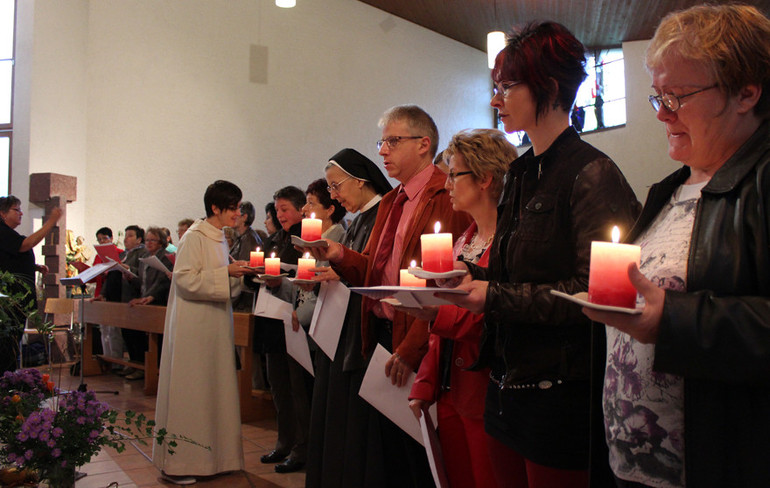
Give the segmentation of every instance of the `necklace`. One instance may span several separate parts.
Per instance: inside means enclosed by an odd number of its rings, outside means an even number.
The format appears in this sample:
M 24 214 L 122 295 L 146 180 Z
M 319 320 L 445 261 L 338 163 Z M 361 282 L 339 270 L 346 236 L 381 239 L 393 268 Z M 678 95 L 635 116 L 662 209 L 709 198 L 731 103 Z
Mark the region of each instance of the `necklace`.
M 481 238 L 478 232 L 463 246 L 461 253 L 465 259 L 465 260 L 476 263 L 485 250 L 490 244 L 494 236 L 494 233 L 485 239 Z

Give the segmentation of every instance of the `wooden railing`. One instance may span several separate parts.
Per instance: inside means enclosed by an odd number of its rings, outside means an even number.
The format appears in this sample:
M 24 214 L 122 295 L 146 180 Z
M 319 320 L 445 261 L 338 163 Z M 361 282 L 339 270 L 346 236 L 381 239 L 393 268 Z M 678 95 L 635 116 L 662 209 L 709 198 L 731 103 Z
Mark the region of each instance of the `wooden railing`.
M 126 303 L 95 301 L 84 303 L 84 320 L 88 326 L 83 347 L 84 351 L 93 351 L 93 325 L 98 324 L 142 331 L 148 333 L 149 345 L 143 365 L 115 358 L 100 355 L 84 354 L 82 367 L 84 376 L 102 375 L 102 361 L 125 365 L 144 370 L 144 394 L 149 395 L 157 395 L 159 368 L 159 346 L 163 336 L 166 307 L 149 305 L 129 307 Z M 270 396 L 252 391 L 253 355 L 252 351 L 253 333 L 253 315 L 245 313 L 234 313 L 234 340 L 241 362 L 241 368 L 238 372 L 238 386 L 242 422 L 248 422 L 274 416 L 274 409 Z M 76 317 L 80 317 L 78 309 Z

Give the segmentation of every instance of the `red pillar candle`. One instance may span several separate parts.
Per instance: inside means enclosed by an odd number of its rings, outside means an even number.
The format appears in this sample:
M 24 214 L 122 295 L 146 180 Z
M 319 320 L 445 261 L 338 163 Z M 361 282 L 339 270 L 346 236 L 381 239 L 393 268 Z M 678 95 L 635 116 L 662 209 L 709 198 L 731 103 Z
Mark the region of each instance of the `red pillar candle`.
M 281 273 L 280 268 L 280 258 L 276 258 L 274 253 L 272 253 L 270 258 L 265 258 L 265 274 L 270 275 L 276 276 Z
M 311 258 L 309 253 L 307 252 L 303 258 L 298 259 L 298 265 L 296 279 L 311 280 L 315 273 L 310 269 L 315 268 L 316 262 L 315 258 Z
M 426 280 L 417 277 L 409 273 L 407 269 L 400 269 L 400 286 L 425 287 L 426 285 Z M 412 268 L 416 267 L 416 262 L 412 260 L 411 265 Z
M 264 251 L 263 253 L 258 246 L 255 251 L 250 252 L 250 261 L 249 263 L 250 267 L 257 267 L 264 266 Z
M 440 222 L 435 223 L 435 234 L 425 234 L 421 235 L 421 246 L 422 266 L 423 270 L 431 272 L 448 272 L 453 270 L 453 263 L 454 259 L 452 245 L 452 233 L 439 233 L 440 227 Z
M 596 241 L 592 242 L 589 281 L 588 301 L 597 304 L 628 308 L 636 308 L 637 292 L 628 278 L 628 265 L 633 262 L 639 265 L 640 261 L 640 246 L 624 244 L 618 244 L 620 231 L 614 226 L 612 233 L 613 243 Z
M 303 218 L 301 228 L 301 239 L 308 242 L 316 241 L 321 239 L 322 231 L 322 221 L 315 218 L 315 213 L 311 213 L 310 218 Z

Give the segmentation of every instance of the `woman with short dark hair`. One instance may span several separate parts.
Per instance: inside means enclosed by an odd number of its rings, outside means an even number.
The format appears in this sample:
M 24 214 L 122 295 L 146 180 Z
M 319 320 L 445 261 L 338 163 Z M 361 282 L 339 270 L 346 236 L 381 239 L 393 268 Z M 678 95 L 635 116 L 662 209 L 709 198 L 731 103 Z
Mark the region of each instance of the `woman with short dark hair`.
M 239 213 L 240 189 L 230 182 L 217 181 L 208 187 L 204 198 L 207 218 L 193 223 L 179 244 L 166 315 L 155 418 L 158 427 L 189 438 L 200 444 L 179 443 L 173 455 L 168 455 L 165 448 L 155 445 L 152 462 L 161 470 L 163 479 L 175 484 L 192 484 L 197 476 L 208 476 L 243 469 L 239 399 L 234 356 L 233 319 L 230 296 L 240 288 L 243 274 L 250 273 L 244 261 L 230 262 L 223 227 L 234 225 Z M 200 445 L 211 447 L 204 450 Z

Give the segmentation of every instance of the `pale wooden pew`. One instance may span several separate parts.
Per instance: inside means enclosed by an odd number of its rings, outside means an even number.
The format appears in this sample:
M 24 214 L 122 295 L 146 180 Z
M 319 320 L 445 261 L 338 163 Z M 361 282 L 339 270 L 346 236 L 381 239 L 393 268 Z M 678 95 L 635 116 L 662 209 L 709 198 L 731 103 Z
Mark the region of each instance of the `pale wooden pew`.
M 159 345 L 163 335 L 166 307 L 150 305 L 129 307 L 126 303 L 95 301 L 84 303 L 84 319 L 87 329 L 86 338 L 83 345 L 84 356 L 82 363 L 84 376 L 103 374 L 99 360 L 125 365 L 144 370 L 144 394 L 149 395 L 156 395 L 158 386 Z M 253 339 L 253 315 L 245 313 L 234 313 L 234 343 L 237 348 L 241 362 L 241 368 L 238 372 L 238 382 L 241 418 L 244 423 L 274 416 L 274 408 L 270 397 L 260 392 L 253 392 L 251 387 L 253 363 L 252 345 Z M 149 346 L 143 365 L 115 358 L 93 355 L 93 324 L 125 328 L 147 332 L 149 336 Z

